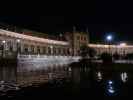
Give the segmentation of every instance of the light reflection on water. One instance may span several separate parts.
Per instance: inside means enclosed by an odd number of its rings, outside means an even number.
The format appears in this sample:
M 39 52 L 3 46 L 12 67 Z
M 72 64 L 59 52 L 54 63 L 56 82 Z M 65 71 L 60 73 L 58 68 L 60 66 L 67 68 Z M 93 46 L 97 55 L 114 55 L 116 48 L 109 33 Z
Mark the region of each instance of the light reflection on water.
M 128 78 L 128 76 L 126 72 L 122 72 L 120 75 L 121 79 L 124 83 L 127 82 Z
M 36 84 L 47 83 L 48 81 L 53 79 L 54 77 L 56 79 L 60 78 L 64 78 L 68 76 L 67 73 L 68 75 L 67 71 L 67 67 L 65 66 L 58 65 L 54 66 L 49 66 L 45 67 L 47 66 L 41 67 L 37 66 L 33 66 L 33 64 L 26 64 L 28 65 L 24 64 L 19 64 L 19 66 L 1 66 L 0 69 L 0 81 L 11 82 L 15 84 L 17 84 L 21 86 L 27 86 L 32 84 Z
M 102 87 L 103 87 L 103 90 L 106 91 L 102 93 L 106 96 L 119 96 L 120 94 L 121 93 L 125 91 L 120 89 L 125 88 L 126 88 L 124 84 L 129 80 L 129 72 L 113 72 L 112 76 L 104 76 L 104 71 L 99 71 L 95 72 L 96 74 L 96 79 L 99 85 L 97 86 Z M 130 79 L 131 81 L 131 78 Z M 102 85 L 103 84 L 105 85 Z
M 110 96 L 114 95 L 116 91 L 115 88 L 114 84 L 115 86 L 115 84 L 113 80 L 108 80 L 106 84 L 106 93 Z
M 24 66 L 20 65 L 22 66 L 18 66 L 16 70 L 16 67 L 0 67 L 0 80 L 9 81 L 16 81 L 16 79 L 19 83 L 19 81 L 22 82 L 27 81 L 31 82 L 38 79 L 38 81 L 40 80 L 41 82 L 41 77 L 43 81 L 44 80 L 43 77 L 47 79 L 48 78 L 52 79 L 50 78 L 54 77 L 51 75 L 60 74 L 63 76 L 63 75 L 67 75 L 65 74 L 72 71 L 71 67 L 65 66 L 50 66 L 42 68 L 41 66 L 41 68 L 37 67 L 33 67 L 33 69 L 31 64 L 31 66 L 27 65 L 28 66 Z M 121 79 L 123 83 L 127 82 L 128 78 L 128 74 L 127 72 L 123 72 L 118 75 L 120 75 L 120 79 Z M 99 71 L 95 72 L 96 74 L 96 79 L 99 83 L 101 80 L 105 80 L 103 78 L 103 73 L 105 72 Z M 77 74 L 76 76 L 78 76 Z M 86 73 L 86 70 L 85 71 Z
M 52 78 L 57 78 L 57 79 L 65 77 L 72 77 L 72 74 L 67 72 L 72 72 L 74 77 L 75 78 L 71 78 L 76 82 L 73 83 L 78 83 L 77 81 L 85 80 L 89 80 L 89 77 L 86 77 L 91 74 L 87 74 L 91 71 L 86 68 L 84 70 L 68 67 L 70 66 L 59 66 L 59 65 L 43 67 L 35 66 L 29 64 L 27 65 L 24 64 L 17 67 L 0 67 L 0 81 L 12 81 L 22 85 L 26 85 L 36 83 L 42 83 L 49 82 L 47 81 L 54 79 Z M 121 80 L 124 83 L 128 81 L 129 79 L 129 73 L 127 72 L 123 72 L 119 73 L 119 72 L 113 76 L 112 77 L 111 75 L 112 79 L 105 79 L 106 75 L 105 77 L 104 71 L 98 70 L 99 71 L 94 71 L 95 75 L 94 73 L 93 75 L 97 76 L 95 77 L 99 85 L 100 83 L 104 84 L 104 86 L 103 86 L 107 95 L 112 96 L 117 94 L 120 87 L 119 84 Z M 81 71 L 84 77 L 82 80 L 82 76 L 79 74 L 80 72 Z M 86 82 L 88 85 L 90 81 L 83 81 Z M 119 78 L 117 82 L 116 80 L 117 80 L 114 76 Z M 82 84 L 85 85 L 87 84 Z M 83 73 L 84 72 L 86 73 Z
M 102 74 L 99 70 L 99 72 L 97 72 L 97 81 L 101 81 L 102 79 Z

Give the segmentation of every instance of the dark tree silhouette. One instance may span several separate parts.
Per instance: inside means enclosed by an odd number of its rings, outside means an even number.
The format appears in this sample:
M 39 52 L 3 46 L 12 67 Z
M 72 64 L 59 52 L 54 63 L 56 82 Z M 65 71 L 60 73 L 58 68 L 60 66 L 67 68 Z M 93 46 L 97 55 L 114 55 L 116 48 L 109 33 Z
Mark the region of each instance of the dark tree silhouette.
M 114 61 L 115 60 L 117 60 L 121 57 L 120 56 L 117 52 L 113 54 Z
M 126 59 L 132 60 L 133 58 L 133 53 L 128 53 L 130 54 L 126 54 Z
M 102 53 L 100 58 L 104 61 L 102 62 L 112 62 L 112 56 L 108 53 Z
M 83 59 L 87 59 L 88 57 L 92 58 L 96 55 L 96 51 L 92 48 L 88 47 L 87 45 L 83 45 L 82 47 L 81 45 L 80 51 L 80 55 Z

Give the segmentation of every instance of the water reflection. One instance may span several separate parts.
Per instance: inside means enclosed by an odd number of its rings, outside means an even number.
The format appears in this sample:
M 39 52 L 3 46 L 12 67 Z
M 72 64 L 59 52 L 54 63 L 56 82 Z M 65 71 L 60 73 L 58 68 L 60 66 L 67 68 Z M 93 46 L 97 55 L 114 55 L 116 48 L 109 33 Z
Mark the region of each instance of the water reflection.
M 7 66 L 9 67 L 0 67 L 0 85 L 1 85 L 0 89 L 6 89 L 2 86 L 8 83 L 7 82 L 7 81 L 13 82 L 22 86 L 27 86 L 37 84 L 44 83 L 48 82 L 54 84 L 55 88 L 64 84 L 62 80 L 63 79 L 67 77 L 70 83 L 69 85 L 74 88 L 77 92 L 77 87 L 80 91 L 82 87 L 84 89 L 89 88 L 88 90 L 92 92 L 91 89 L 94 90 L 99 91 L 103 90 L 101 93 L 102 94 L 106 93 L 106 95 L 110 96 L 114 96 L 118 94 L 120 89 L 123 84 L 121 85 L 122 82 L 127 82 L 129 75 L 129 73 L 125 72 L 119 73 L 122 71 L 113 71 L 112 73 L 112 69 L 110 72 L 110 69 L 106 70 L 99 69 L 91 70 L 90 66 L 83 67 L 79 67 L 77 63 L 77 67 L 73 66 L 75 67 L 56 65 L 57 64 L 50 66 L 45 66 L 28 64 L 20 64 L 19 66 L 15 67 Z M 98 95 L 100 92 L 97 92 Z M 67 88 L 69 87 L 67 84 Z M 52 80 L 57 80 L 55 81 Z M 14 85 L 13 87 L 15 87 Z
M 0 66 L 0 80 L 2 81 L 11 82 L 15 82 L 16 80 L 17 70 L 16 72 L 16 67 L 12 66 L 6 67 L 8 66 Z
M 107 95 L 111 96 L 115 95 L 116 91 L 115 86 L 115 84 L 113 80 L 108 80 L 106 84 L 106 91 Z
M 100 71 L 96 73 L 97 75 L 97 81 L 101 81 L 102 79 L 102 73 Z
M 128 78 L 128 76 L 126 72 L 122 72 L 121 75 L 120 73 L 121 79 L 124 83 L 127 82 Z
M 42 67 L 41 65 L 41 67 L 37 66 L 34 65 L 29 63 L 30 64 L 26 64 L 20 63 L 22 64 L 18 64 L 18 66 L 0 66 L 0 81 L 6 83 L 4 82 L 11 84 L 16 84 L 23 87 L 36 84 L 46 83 L 51 80 L 54 79 L 60 79 L 68 77 L 70 77 L 69 73 L 67 73 L 67 66 L 60 66 L 62 65 L 54 66 L 46 66 Z

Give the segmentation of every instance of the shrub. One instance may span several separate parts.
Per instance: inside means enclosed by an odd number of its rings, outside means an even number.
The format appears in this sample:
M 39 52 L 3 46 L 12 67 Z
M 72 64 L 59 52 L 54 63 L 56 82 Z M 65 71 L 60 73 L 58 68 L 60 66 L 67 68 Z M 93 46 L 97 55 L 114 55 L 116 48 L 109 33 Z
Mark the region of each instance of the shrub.
M 100 58 L 104 61 L 103 62 L 109 61 L 110 62 L 111 61 L 112 63 L 112 56 L 110 54 L 106 53 L 102 53 Z
M 113 58 L 116 60 L 120 59 L 120 55 L 118 53 L 114 53 L 116 54 L 113 54 Z
M 133 53 L 129 53 L 131 54 L 127 54 L 126 57 L 128 59 L 133 59 Z

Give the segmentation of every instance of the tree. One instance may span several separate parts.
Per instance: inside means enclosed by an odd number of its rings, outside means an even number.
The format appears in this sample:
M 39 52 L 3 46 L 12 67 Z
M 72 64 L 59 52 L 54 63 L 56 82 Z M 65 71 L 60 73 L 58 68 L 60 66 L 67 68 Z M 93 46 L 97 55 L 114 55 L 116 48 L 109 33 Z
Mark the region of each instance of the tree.
M 89 55 L 92 59 L 96 54 L 96 51 L 92 48 L 89 47 Z
M 84 59 L 88 57 L 88 53 L 89 49 L 87 45 L 84 45 L 80 47 L 80 56 Z
M 113 54 L 113 57 L 116 61 L 117 60 L 121 57 L 120 56 L 117 52 Z
M 83 59 L 85 59 L 89 57 L 91 58 L 95 56 L 96 55 L 96 51 L 92 48 L 91 48 L 86 45 L 82 45 L 84 46 L 81 46 L 80 50 L 80 54 Z
M 112 56 L 108 53 L 102 53 L 100 58 L 104 61 L 102 62 L 112 62 Z
M 126 58 L 131 60 L 132 58 L 133 60 L 133 53 L 130 53 L 126 55 Z

